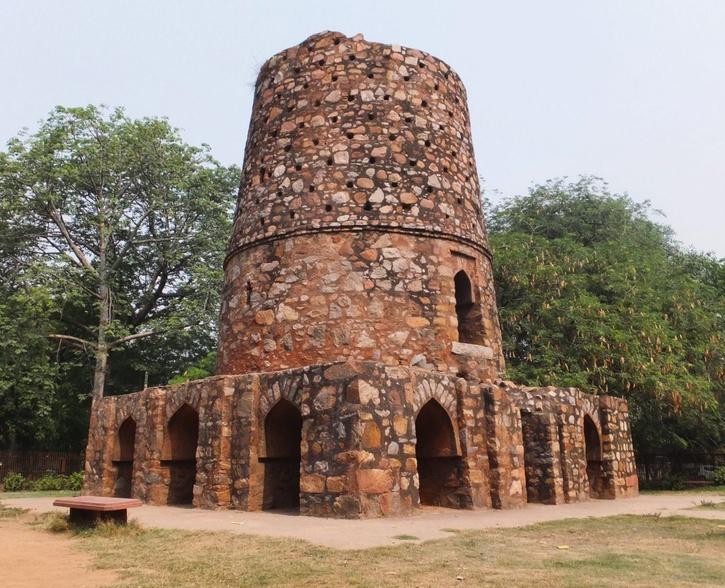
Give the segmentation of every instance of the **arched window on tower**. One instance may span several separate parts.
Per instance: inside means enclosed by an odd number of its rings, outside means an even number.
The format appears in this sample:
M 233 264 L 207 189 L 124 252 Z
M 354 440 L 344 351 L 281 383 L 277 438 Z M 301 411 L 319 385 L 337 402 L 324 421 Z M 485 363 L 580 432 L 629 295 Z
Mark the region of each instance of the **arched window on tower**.
M 458 336 L 459 342 L 484 345 L 484 336 L 483 319 L 480 307 L 474 300 L 472 285 L 470 279 L 465 271 L 461 270 L 456 274 L 454 278 L 456 305 L 456 312 L 458 323 Z

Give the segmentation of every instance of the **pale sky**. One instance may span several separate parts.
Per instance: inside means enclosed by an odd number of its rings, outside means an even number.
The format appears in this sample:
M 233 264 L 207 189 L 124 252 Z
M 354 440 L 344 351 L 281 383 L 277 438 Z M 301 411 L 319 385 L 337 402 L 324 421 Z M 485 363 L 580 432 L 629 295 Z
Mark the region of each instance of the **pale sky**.
M 530 184 L 561 176 L 596 175 L 608 180 L 613 190 L 628 192 L 636 201 L 650 199 L 684 244 L 725 257 L 725 0 L 481 1 L 231 1 L 0 0 L 0 140 L 3 144 L 23 127 L 33 128 L 55 105 L 77 106 L 92 103 L 126 107 L 131 116 L 167 116 L 190 143 L 209 143 L 217 160 L 241 165 L 257 69 L 269 56 L 323 30 L 336 30 L 351 36 L 360 32 L 370 41 L 399 44 L 427 51 L 451 64 L 467 86 L 479 175 L 484 176 L 489 197 L 497 198 L 525 193 Z

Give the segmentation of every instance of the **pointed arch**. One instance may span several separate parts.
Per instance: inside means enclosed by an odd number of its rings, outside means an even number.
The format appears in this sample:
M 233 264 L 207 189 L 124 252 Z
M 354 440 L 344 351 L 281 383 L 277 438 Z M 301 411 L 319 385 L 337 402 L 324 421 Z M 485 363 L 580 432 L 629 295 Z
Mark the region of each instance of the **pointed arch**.
M 436 399 L 431 399 L 420 408 L 415 420 L 416 444 L 416 457 L 418 470 L 420 503 L 424 504 L 459 508 L 463 508 L 461 490 L 462 478 L 462 460 L 457 447 L 455 430 L 449 414 Z
M 131 497 L 132 493 L 133 468 L 135 448 L 136 426 L 135 420 L 129 415 L 121 424 L 117 430 L 113 461 L 116 471 L 116 478 L 113 491 L 115 497 Z
M 290 376 L 280 382 L 276 381 L 270 386 L 268 386 L 260 396 L 260 419 L 268 414 L 272 407 L 281 399 L 287 400 L 299 409 L 301 405 L 302 387 L 303 380 L 302 376 L 298 376 L 294 377 Z
M 425 457 L 449 457 L 458 455 L 454 428 L 448 413 L 436 399 L 431 399 L 421 408 L 416 417 L 416 454 Z
M 430 378 L 425 376 L 416 380 L 412 405 L 416 415 L 420 410 L 429 400 L 436 399 L 450 415 L 455 413 L 456 407 L 455 384 L 453 380 L 446 377 L 442 378 Z
M 465 270 L 461 270 L 454 275 L 454 284 L 456 305 L 455 309 L 458 323 L 458 342 L 482 345 L 484 344 L 484 332 L 482 316 L 480 306 L 474 299 L 474 293 L 471 281 Z
M 199 416 L 196 410 L 187 403 L 183 403 L 176 411 L 168 421 L 163 453 L 164 463 L 168 468 L 169 474 L 169 482 L 167 504 L 190 504 L 193 499 L 193 491 L 196 475 L 196 454 L 198 441 L 199 423 Z
M 280 398 L 269 410 L 264 419 L 264 456 L 260 460 L 264 465 L 264 480 L 263 509 L 299 508 L 301 450 L 302 416 L 298 407 L 285 398 Z
M 583 421 L 583 433 L 585 445 L 586 461 L 586 472 L 589 488 L 590 497 L 597 498 L 603 497 L 604 489 L 604 481 L 602 463 L 602 453 L 601 438 L 597 427 L 593 420 L 589 415 L 585 415 Z
M 133 461 L 134 457 L 136 429 L 136 421 L 129 415 L 121 424 L 117 432 L 116 461 Z

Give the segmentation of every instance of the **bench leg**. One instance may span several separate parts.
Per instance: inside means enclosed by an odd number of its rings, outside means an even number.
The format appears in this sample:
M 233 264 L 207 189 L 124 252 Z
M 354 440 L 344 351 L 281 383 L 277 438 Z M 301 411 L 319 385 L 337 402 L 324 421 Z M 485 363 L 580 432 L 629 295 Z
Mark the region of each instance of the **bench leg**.
M 94 526 L 100 521 L 113 521 L 119 524 L 127 524 L 127 510 L 123 509 L 114 511 L 95 511 L 86 509 L 70 508 L 69 521 L 72 524 L 82 526 Z
M 101 513 L 103 515 L 103 520 L 111 520 L 119 524 L 127 524 L 127 509 L 123 509 L 119 510 Z
M 69 522 L 74 525 L 85 526 L 90 526 L 96 524 L 98 512 L 84 509 L 70 508 L 69 518 Z

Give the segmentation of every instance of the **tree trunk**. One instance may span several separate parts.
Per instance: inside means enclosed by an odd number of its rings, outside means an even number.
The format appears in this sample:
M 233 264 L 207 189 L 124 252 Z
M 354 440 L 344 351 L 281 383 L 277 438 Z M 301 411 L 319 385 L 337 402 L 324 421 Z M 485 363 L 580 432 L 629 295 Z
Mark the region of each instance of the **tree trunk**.
M 98 291 L 99 301 L 99 318 L 97 339 L 96 356 L 92 394 L 93 405 L 104 396 L 104 392 L 109 350 L 106 335 L 111 316 L 111 292 L 108 284 L 106 251 L 107 239 L 107 228 L 105 224 L 105 216 L 102 205 L 99 205 L 99 219 L 98 266 L 97 270 L 99 283 Z
M 104 285 L 99 288 L 100 298 L 100 306 L 97 345 L 95 354 L 96 358 L 96 362 L 93 382 L 92 395 L 94 402 L 102 398 L 104 394 L 105 382 L 108 359 L 108 349 L 106 339 L 106 331 L 109 320 L 109 312 L 110 308 L 108 288 Z

